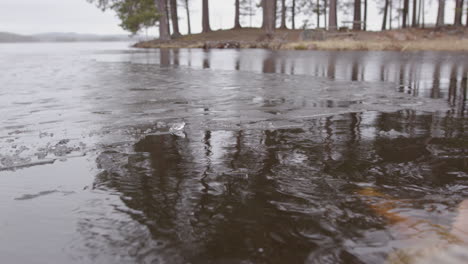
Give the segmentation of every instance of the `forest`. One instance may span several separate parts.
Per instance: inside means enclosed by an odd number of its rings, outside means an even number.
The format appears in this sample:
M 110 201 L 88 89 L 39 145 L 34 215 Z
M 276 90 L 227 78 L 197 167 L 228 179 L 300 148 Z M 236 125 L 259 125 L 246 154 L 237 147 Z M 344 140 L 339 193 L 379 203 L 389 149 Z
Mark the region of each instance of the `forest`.
M 463 21 L 464 14 L 468 9 L 463 0 L 335 0 L 234 0 L 234 29 L 239 29 L 243 27 L 251 27 L 253 19 L 261 16 L 262 22 L 261 28 L 269 35 L 276 29 L 302 29 L 311 28 L 311 23 L 316 28 L 331 31 L 343 31 L 347 30 L 360 31 L 367 31 L 368 13 L 377 12 L 381 17 L 381 30 L 386 30 L 400 28 L 416 28 L 435 27 L 439 28 L 448 25 L 460 26 L 468 25 L 468 17 Z M 177 38 L 182 35 L 179 27 L 180 19 L 179 8 L 183 8 L 184 15 L 187 25 L 187 31 L 188 35 L 192 34 L 192 23 L 190 15 L 194 4 L 201 4 L 202 16 L 202 33 L 212 32 L 210 21 L 210 13 L 218 10 L 210 10 L 209 0 L 194 1 L 186 0 L 88 0 L 104 10 L 111 9 L 115 11 L 121 21 L 121 27 L 134 34 L 151 27 L 158 26 L 160 40 L 168 40 Z M 427 21 L 426 17 L 429 9 L 437 10 L 436 21 Z M 454 12 L 453 21 L 447 21 L 445 15 L 449 12 Z M 369 9 L 369 1 L 375 1 L 378 10 Z M 447 10 L 447 3 L 454 1 L 455 10 Z M 353 17 L 348 21 L 339 18 L 339 14 Z M 296 18 L 300 16 L 308 18 L 300 21 Z M 251 23 L 243 23 L 243 19 Z

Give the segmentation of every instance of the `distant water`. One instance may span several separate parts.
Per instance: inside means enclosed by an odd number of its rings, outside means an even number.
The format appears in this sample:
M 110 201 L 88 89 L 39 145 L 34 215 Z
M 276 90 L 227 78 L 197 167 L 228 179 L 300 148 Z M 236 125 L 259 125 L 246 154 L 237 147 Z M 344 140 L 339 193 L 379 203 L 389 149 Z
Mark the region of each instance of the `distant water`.
M 403 258 L 418 263 L 463 263 L 466 255 L 468 207 L 468 143 L 467 94 L 468 54 L 436 52 L 345 52 L 238 50 L 140 50 L 129 48 L 127 43 L 0 44 L 0 61 L 0 257 L 7 263 L 382 263 Z

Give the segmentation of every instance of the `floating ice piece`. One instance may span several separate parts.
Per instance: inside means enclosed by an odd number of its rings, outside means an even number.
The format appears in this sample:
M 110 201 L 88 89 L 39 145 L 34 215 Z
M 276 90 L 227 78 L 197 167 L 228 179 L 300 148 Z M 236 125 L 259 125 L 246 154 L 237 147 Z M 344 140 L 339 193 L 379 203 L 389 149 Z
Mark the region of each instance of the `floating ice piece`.
M 185 122 L 180 122 L 182 123 L 175 123 L 170 127 L 169 132 L 174 134 L 176 133 L 180 133 L 184 129 L 186 124 Z
M 409 136 L 405 133 L 399 132 L 393 129 L 392 129 L 388 131 L 380 131 L 379 134 L 380 136 L 392 138 L 404 137 L 408 137 Z

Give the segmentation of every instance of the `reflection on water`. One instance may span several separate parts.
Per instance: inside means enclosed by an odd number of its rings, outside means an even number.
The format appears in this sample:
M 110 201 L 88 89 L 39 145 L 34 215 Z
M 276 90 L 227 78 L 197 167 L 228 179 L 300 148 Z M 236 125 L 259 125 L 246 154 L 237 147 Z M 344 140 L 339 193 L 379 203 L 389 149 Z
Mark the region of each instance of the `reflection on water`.
M 457 111 L 466 111 L 466 106 L 459 102 L 466 102 L 468 69 L 466 53 L 420 52 L 410 52 L 406 53 L 394 52 L 361 52 L 311 51 L 283 51 L 249 50 L 162 50 L 133 53 L 124 59 L 136 63 L 158 63 L 163 66 L 178 65 L 227 70 L 235 70 L 298 75 L 308 75 L 339 80 L 364 81 L 378 81 L 393 82 L 399 85 L 398 90 L 405 93 L 434 98 L 448 98 L 452 105 L 458 104 L 462 108 Z
M 139 50 L 98 48 L 87 46 L 56 49 L 31 45 L 37 49 L 18 50 L 0 46 L 0 69 L 4 74 L 0 113 L 4 120 L 0 127 L 0 231 L 0 254 L 8 263 L 26 262 L 129 263 L 380 263 L 404 259 L 461 263 L 466 259 L 466 200 L 468 196 L 468 138 L 466 132 L 467 55 L 456 53 L 328 52 L 242 50 Z
M 384 215 L 373 213 L 360 191 L 367 188 L 400 199 L 392 209 L 392 214 L 417 218 L 419 223 L 398 234 L 403 241 L 410 239 L 408 233 L 418 232 L 421 237 L 432 234 L 432 225 L 450 221 L 451 213 L 468 194 L 467 160 L 465 151 L 468 147 L 464 128 L 468 124 L 466 120 L 454 127 L 448 119 L 409 111 L 387 114 L 350 114 L 310 121 L 305 128 L 295 129 L 240 131 L 190 131 L 184 138 L 168 134 L 146 136 L 124 151 L 102 153 L 97 161 L 103 172 L 98 175 L 95 183 L 97 188 L 117 190 L 128 207 L 140 212 L 136 218 L 141 224 L 147 225 L 154 239 L 165 241 L 160 253 L 176 248 L 178 256 L 191 263 L 267 263 L 302 262 L 306 260 L 312 263 L 361 262 L 383 262 L 389 245 L 393 243 L 395 233 L 385 231 L 389 220 Z M 376 131 L 399 131 L 398 137 Z M 403 242 L 392 246 L 405 248 L 408 244 Z M 373 203 L 378 203 L 379 197 L 375 195 Z M 423 240 L 414 239 L 415 245 Z

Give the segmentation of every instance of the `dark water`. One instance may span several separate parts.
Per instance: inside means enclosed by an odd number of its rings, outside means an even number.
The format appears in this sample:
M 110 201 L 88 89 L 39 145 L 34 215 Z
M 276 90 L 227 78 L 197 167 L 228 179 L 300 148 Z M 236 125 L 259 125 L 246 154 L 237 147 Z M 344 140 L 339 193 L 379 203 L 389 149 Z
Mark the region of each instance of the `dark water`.
M 129 49 L 120 44 L 36 44 L 0 46 L 0 117 L 0 258 L 7 263 L 382 263 L 463 263 L 467 256 L 468 230 L 468 123 L 466 106 L 468 57 L 466 53 L 321 52 L 246 50 L 198 50 L 154 51 Z

